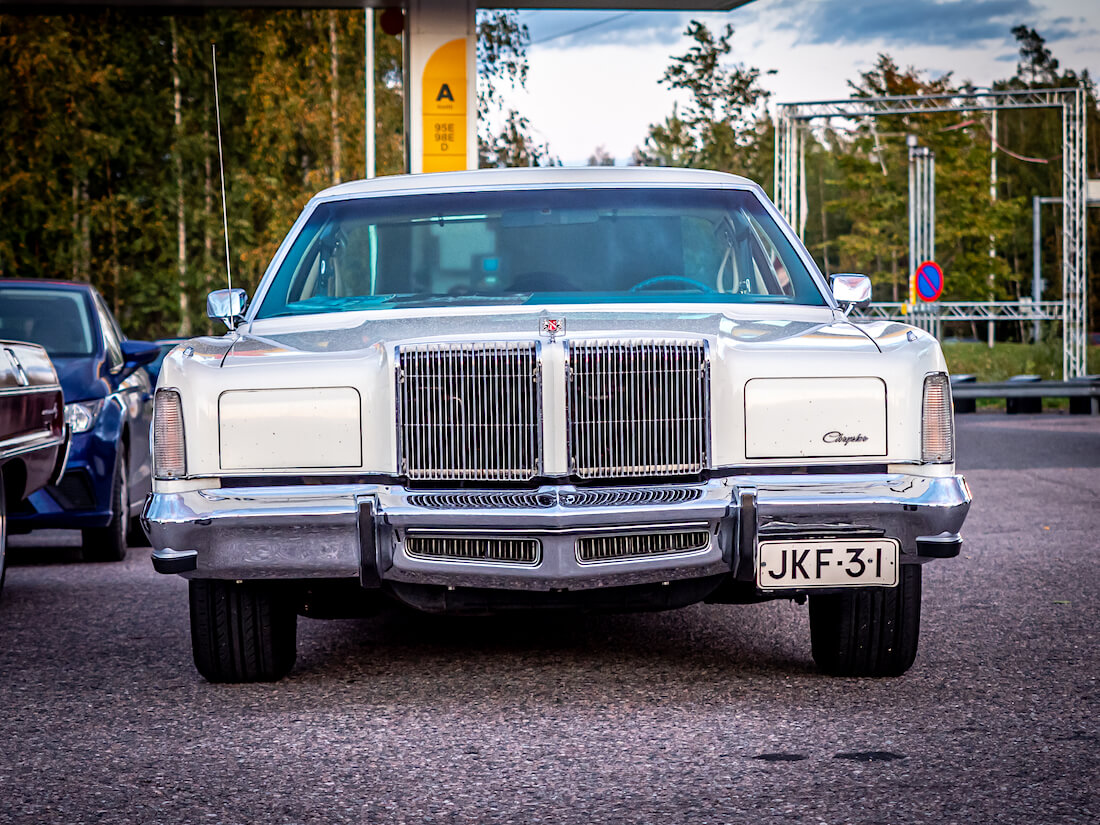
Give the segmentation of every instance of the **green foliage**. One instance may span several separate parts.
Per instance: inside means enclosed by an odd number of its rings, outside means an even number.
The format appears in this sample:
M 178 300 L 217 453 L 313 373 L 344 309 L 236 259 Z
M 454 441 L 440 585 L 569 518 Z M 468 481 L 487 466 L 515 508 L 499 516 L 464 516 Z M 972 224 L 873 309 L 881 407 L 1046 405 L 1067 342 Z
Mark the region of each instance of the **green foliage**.
M 991 349 L 985 343 L 971 342 L 948 342 L 943 345 L 944 354 L 951 374 L 976 374 L 978 382 L 990 382 L 1003 381 L 1015 375 L 1026 374 L 1038 374 L 1045 380 L 1062 380 L 1062 348 L 1060 340 L 1036 344 L 1026 344 L 1010 342 L 999 343 Z M 1100 346 L 1091 346 L 1087 348 L 1088 374 L 1100 373 Z
M 764 155 L 770 125 L 764 116 L 764 103 L 771 94 L 760 84 L 761 70 L 741 64 L 727 65 L 723 60 L 732 53 L 734 29 L 729 24 L 717 38 L 704 23 L 692 20 L 684 34 L 695 42 L 684 55 L 675 57 L 659 82 L 671 88 L 688 92 L 691 100 L 681 113 L 676 107 L 663 124 L 652 126 L 643 147 L 636 151 L 634 161 L 642 165 L 688 166 L 731 172 L 761 179 L 764 165 L 770 169 L 771 158 Z
M 0 15 L 0 215 L 0 277 L 62 278 L 89 281 L 104 294 L 130 336 L 152 338 L 213 329 L 205 315 L 205 293 L 225 284 L 225 258 L 210 44 L 217 46 L 231 264 L 234 283 L 253 292 L 285 233 L 310 196 L 329 185 L 365 175 L 363 11 L 207 11 L 174 17 L 117 11 L 97 11 L 68 15 Z M 375 26 L 376 173 L 393 174 L 405 171 L 401 39 Z M 479 107 L 490 109 L 502 100 L 497 89 L 525 82 L 527 33 L 514 12 L 492 12 L 479 18 Z M 528 121 L 513 111 L 490 145 L 496 164 L 547 163 L 549 151 L 530 139 Z M 183 196 L 184 264 L 180 272 L 178 201 Z M 179 80 L 181 124 L 175 128 L 173 77 Z
M 233 281 L 252 291 L 300 208 L 317 189 L 364 175 L 363 22 L 362 11 L 211 11 L 171 17 L 115 10 L 65 15 L 0 14 L 0 277 L 53 277 L 89 281 L 102 291 L 133 337 L 162 337 L 187 326 L 207 330 L 203 295 L 224 283 L 225 267 L 210 47 L 217 43 Z M 988 112 L 886 117 L 872 121 L 815 125 L 806 151 L 807 244 L 826 272 L 861 271 L 872 276 L 877 300 L 905 300 L 907 289 L 907 134 L 936 152 L 937 258 L 947 272 L 945 299 L 1015 299 L 1031 290 L 1031 198 L 1061 194 L 1061 124 L 1058 110 L 1001 112 L 995 129 Z M 744 175 L 771 188 L 775 139 L 762 70 L 736 63 L 732 27 L 715 34 L 694 20 L 686 31 L 691 47 L 672 59 L 660 83 L 685 94 L 685 101 L 649 131 L 634 163 L 712 168 Z M 479 154 L 482 165 L 543 165 L 556 162 L 523 115 L 506 106 L 503 91 L 526 84 L 528 32 L 511 10 L 478 13 Z M 995 84 L 997 88 L 1075 87 L 1088 89 L 1088 175 L 1100 178 L 1100 120 L 1092 78 L 1061 66 L 1037 30 L 1016 26 L 1021 59 L 1013 76 Z M 404 171 L 402 41 L 375 27 L 378 174 Z M 941 93 L 967 88 L 950 74 L 935 77 L 883 56 L 851 83 L 853 96 Z M 1061 298 L 1061 210 L 1043 206 L 1042 266 L 1049 298 Z M 1100 212 L 1088 211 L 1090 319 L 1100 318 Z M 999 145 L 997 199 L 988 196 L 992 138 Z M 180 275 L 177 203 L 183 193 L 184 273 Z M 182 124 L 174 125 L 173 76 L 179 79 Z M 597 150 L 591 162 L 611 160 Z
M 554 166 L 557 162 L 551 155 L 549 146 L 533 136 L 529 120 L 505 104 L 502 89 L 505 85 L 514 90 L 525 88 L 529 68 L 526 51 L 530 38 L 527 26 L 520 23 L 516 11 L 480 11 L 477 18 L 478 124 L 479 167 Z M 498 132 L 493 131 L 492 124 L 503 119 Z
M 908 136 L 912 135 L 936 154 L 936 257 L 946 273 L 945 300 L 1014 300 L 1031 294 L 1031 197 L 1061 194 L 1061 127 L 1059 111 L 1038 109 L 1000 112 L 996 125 L 987 111 L 885 116 L 853 122 L 816 121 L 806 139 L 805 187 L 809 207 L 803 239 L 825 272 L 859 271 L 871 276 L 877 301 L 905 301 L 908 297 Z M 634 163 L 704 167 L 743 174 L 771 189 L 775 133 L 762 108 L 768 98 L 758 69 L 730 63 L 733 53 L 732 28 L 717 36 L 695 21 L 684 32 L 694 43 L 685 54 L 673 57 L 661 83 L 690 93 L 690 104 L 674 110 L 662 123 L 651 126 L 643 146 L 635 152 Z M 1100 126 L 1094 85 L 1087 74 L 1062 69 L 1036 30 L 1019 25 L 1014 30 L 1022 57 L 1014 77 L 994 84 L 996 88 L 1071 87 L 1083 84 L 1089 92 L 1088 156 L 1090 177 L 1100 176 Z M 852 97 L 947 94 L 971 88 L 948 73 L 936 76 L 914 68 L 901 68 L 889 55 L 880 54 L 872 67 L 850 83 Z M 1042 257 L 1048 299 L 1061 298 L 1061 213 L 1047 206 L 1043 222 Z M 1089 210 L 1090 318 L 1100 314 L 1100 224 Z M 990 198 L 991 140 L 997 140 L 997 198 Z M 1001 334 L 1015 334 L 1016 328 L 1003 324 Z

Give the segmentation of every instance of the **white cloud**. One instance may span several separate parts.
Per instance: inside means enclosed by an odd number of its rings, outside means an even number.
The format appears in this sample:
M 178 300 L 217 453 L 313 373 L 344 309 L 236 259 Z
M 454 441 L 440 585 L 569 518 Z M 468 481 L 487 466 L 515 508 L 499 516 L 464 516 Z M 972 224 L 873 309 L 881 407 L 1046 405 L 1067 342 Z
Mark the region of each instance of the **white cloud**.
M 644 139 L 650 124 L 664 120 L 678 96 L 657 83 L 673 56 L 684 53 L 691 44 L 681 36 L 687 20 L 701 19 L 717 32 L 727 23 L 735 26 L 733 61 L 778 72 L 761 80 L 779 102 L 844 98 L 849 96 L 848 82 L 872 66 L 880 52 L 888 52 L 902 67 L 913 66 L 935 75 L 953 69 L 955 78 L 983 85 L 1012 74 L 1014 45 L 1006 27 L 1003 41 L 979 40 L 972 45 L 914 41 L 909 30 L 893 38 L 887 31 L 842 45 L 814 40 L 787 23 L 803 9 L 812 9 L 815 0 L 758 0 L 732 12 L 700 14 L 637 12 L 622 16 L 622 12 L 523 12 L 521 18 L 531 27 L 529 93 L 511 95 L 510 103 L 528 117 L 537 134 L 565 163 L 583 163 L 596 147 L 602 144 L 621 164 Z M 1100 28 L 1100 3 L 1085 10 L 1074 0 L 1036 0 L 1032 3 L 1010 0 L 1003 6 L 1024 9 L 1037 5 L 1036 20 L 1018 20 L 1044 33 L 1044 24 L 1060 30 L 1058 39 L 1047 43 L 1064 67 L 1100 74 L 1095 32 Z M 549 40 L 554 34 L 588 26 L 583 31 Z

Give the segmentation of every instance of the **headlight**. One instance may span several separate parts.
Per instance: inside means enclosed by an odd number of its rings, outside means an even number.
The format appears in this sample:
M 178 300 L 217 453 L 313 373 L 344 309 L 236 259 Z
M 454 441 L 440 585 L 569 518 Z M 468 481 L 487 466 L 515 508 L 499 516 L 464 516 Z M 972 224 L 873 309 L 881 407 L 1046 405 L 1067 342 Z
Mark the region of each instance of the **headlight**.
M 64 409 L 65 421 L 72 433 L 83 433 L 92 429 L 104 403 L 103 398 L 90 401 L 78 402 L 66 404 Z
M 922 461 L 926 463 L 952 463 L 954 459 L 954 443 L 953 410 L 949 379 L 946 373 L 933 373 L 925 376 L 922 409 Z
M 161 479 L 176 478 L 186 476 L 186 462 L 181 399 L 178 391 L 171 389 L 158 389 L 155 394 L 154 411 L 154 472 L 156 477 Z

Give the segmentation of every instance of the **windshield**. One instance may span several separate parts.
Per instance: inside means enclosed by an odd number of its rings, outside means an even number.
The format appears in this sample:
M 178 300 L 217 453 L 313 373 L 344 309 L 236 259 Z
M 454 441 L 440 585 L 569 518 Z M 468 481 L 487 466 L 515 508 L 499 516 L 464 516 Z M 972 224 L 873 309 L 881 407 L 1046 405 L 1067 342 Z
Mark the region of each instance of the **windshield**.
M 95 351 L 93 334 L 84 294 L 75 291 L 33 288 L 23 289 L 7 287 L 0 289 L 0 338 L 35 343 L 45 348 L 50 357 L 79 357 L 92 355 Z
M 343 200 L 319 205 L 301 229 L 263 299 L 255 318 L 363 309 L 449 305 L 640 302 L 783 303 L 825 305 L 824 298 L 793 247 L 752 190 L 656 189 L 564 189 L 437 194 Z

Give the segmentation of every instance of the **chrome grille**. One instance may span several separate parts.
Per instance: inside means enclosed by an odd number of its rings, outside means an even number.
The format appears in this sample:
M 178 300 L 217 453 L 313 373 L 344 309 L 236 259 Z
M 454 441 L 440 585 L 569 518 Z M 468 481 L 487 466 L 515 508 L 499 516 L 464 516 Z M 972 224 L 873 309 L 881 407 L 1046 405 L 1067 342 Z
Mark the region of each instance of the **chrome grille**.
M 695 487 L 675 487 L 667 488 L 656 487 L 652 488 L 638 488 L 579 490 L 572 492 L 562 492 L 559 497 L 561 504 L 566 507 L 623 506 L 635 506 L 659 504 L 676 504 L 695 500 L 703 496 L 703 489 Z
M 408 500 L 411 505 L 432 509 L 460 509 L 545 508 L 553 507 L 556 501 L 555 496 L 549 493 L 500 492 L 461 493 L 431 493 L 410 495 Z
M 582 478 L 603 478 L 697 474 L 706 467 L 709 430 L 709 373 L 705 342 L 676 340 L 618 340 L 568 341 L 568 404 L 571 472 Z
M 433 536 L 409 536 L 405 543 L 405 551 L 411 557 L 431 559 L 447 559 L 473 561 L 486 561 L 532 565 L 539 563 L 540 543 L 537 539 L 527 538 L 506 539 Z
M 540 392 L 538 353 L 536 342 L 433 344 L 406 346 L 398 348 L 397 384 L 398 412 L 398 438 L 401 472 L 411 479 L 522 481 L 535 477 L 539 473 L 540 433 L 539 420 Z
M 620 560 L 686 553 L 704 549 L 709 546 L 709 534 L 707 530 L 693 530 L 669 532 L 649 532 L 641 534 L 613 535 L 585 537 L 578 539 L 576 546 L 577 558 L 582 563 L 599 561 Z

